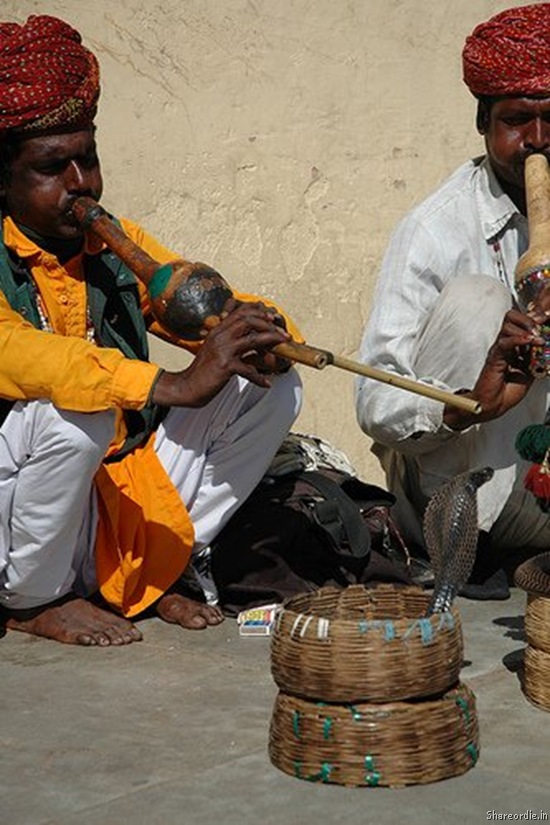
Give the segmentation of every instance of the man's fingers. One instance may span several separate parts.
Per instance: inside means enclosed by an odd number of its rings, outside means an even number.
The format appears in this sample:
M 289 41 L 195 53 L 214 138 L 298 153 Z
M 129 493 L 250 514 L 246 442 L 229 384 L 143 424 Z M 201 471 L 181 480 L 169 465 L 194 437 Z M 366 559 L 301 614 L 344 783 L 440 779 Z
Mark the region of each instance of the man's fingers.
M 271 387 L 271 382 L 267 375 L 258 371 L 253 364 L 245 360 L 241 360 L 239 367 L 237 370 L 237 374 L 258 386 L 266 389 Z

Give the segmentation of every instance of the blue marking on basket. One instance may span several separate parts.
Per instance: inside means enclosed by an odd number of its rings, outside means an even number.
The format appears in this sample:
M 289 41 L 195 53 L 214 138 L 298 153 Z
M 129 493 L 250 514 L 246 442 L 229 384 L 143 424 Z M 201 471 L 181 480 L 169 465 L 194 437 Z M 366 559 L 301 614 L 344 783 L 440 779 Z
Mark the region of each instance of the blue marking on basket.
M 439 614 L 437 625 L 434 625 L 433 618 L 422 617 L 415 620 L 410 624 L 401 637 L 405 642 L 418 628 L 420 632 L 422 643 L 426 645 L 432 643 L 434 638 L 434 634 L 443 629 L 453 629 L 455 626 L 455 618 L 449 610 Z M 393 620 L 372 620 L 360 619 L 357 626 L 359 633 L 364 634 L 373 629 L 382 629 L 384 632 L 384 637 L 385 641 L 392 641 L 399 637 Z
M 414 630 L 418 628 L 420 632 L 422 643 L 425 645 L 430 644 L 433 640 L 433 627 L 430 618 L 420 618 L 413 621 L 403 635 L 404 640 L 411 636 Z
M 348 707 L 352 715 L 352 718 L 356 721 L 360 721 L 362 718 L 360 711 L 353 705 L 349 704 Z
M 468 724 L 471 719 L 471 715 L 470 708 L 467 701 L 464 697 L 458 696 L 455 699 L 455 703 L 462 713 L 465 723 Z M 466 750 L 472 760 L 472 764 L 475 765 L 479 757 L 479 754 L 476 746 L 473 742 L 469 742 L 466 746 Z
M 332 729 L 333 723 L 333 719 L 330 717 L 326 717 L 324 721 L 323 730 L 323 737 L 325 740 L 329 739 Z
M 322 782 L 328 782 L 333 769 L 333 765 L 327 762 L 322 763 L 320 771 L 316 774 L 313 774 L 309 776 L 302 776 L 302 763 L 299 761 L 294 761 L 294 770 L 296 778 L 305 779 L 306 781 L 315 782 L 320 780 Z
M 301 738 L 300 727 L 300 712 L 296 710 L 293 712 L 292 719 L 293 731 L 296 738 L 299 739 Z
M 445 611 L 438 615 L 440 616 L 438 627 L 437 629 L 439 630 L 447 628 L 451 630 L 455 628 L 455 620 L 453 615 L 451 611 Z
M 384 632 L 384 639 L 387 641 L 393 641 L 396 637 L 395 625 L 392 620 L 369 620 L 361 619 L 358 623 L 358 629 L 360 633 L 366 633 L 371 629 L 382 629 Z
M 386 641 L 392 641 L 396 637 L 394 621 L 389 620 L 384 621 L 384 636 Z
M 433 626 L 431 620 L 428 618 L 421 618 L 418 620 L 421 634 L 422 644 L 430 644 L 433 640 Z
M 479 756 L 478 751 L 474 743 L 470 743 L 466 746 L 466 750 L 470 756 L 474 765 L 477 761 Z
M 333 767 L 330 763 L 326 762 L 321 764 L 321 768 L 319 774 L 308 777 L 309 781 L 316 781 L 320 779 L 322 783 L 323 782 L 328 782 L 332 771 Z
M 470 710 L 467 702 L 464 698 L 459 696 L 460 697 L 456 697 L 455 702 L 462 712 L 466 722 L 470 722 Z
M 370 753 L 365 756 L 365 780 L 368 786 L 377 786 L 379 783 L 381 775 L 378 771 L 375 770 L 374 759 Z

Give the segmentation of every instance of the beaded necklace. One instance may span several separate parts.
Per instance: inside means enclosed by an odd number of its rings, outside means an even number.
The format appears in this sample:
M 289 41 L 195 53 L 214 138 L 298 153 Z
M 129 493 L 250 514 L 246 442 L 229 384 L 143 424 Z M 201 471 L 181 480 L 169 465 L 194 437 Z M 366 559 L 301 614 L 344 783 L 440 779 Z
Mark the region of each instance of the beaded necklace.
M 79 239 L 68 241 L 52 238 L 45 238 L 29 227 L 21 223 L 16 223 L 19 230 L 34 243 L 51 254 L 54 254 L 61 263 L 71 258 L 81 249 L 82 243 Z M 41 330 L 54 333 L 52 325 L 48 318 L 44 301 L 35 284 L 31 279 L 32 288 L 39 317 Z M 96 343 L 95 329 L 92 320 L 89 307 L 87 302 L 86 307 L 86 333 L 85 338 L 92 343 Z
M 43 299 L 33 282 L 33 286 L 40 323 L 41 329 L 54 334 L 54 330 L 48 317 Z M 86 340 L 92 343 L 96 343 L 95 331 L 90 312 L 88 303 L 86 306 Z

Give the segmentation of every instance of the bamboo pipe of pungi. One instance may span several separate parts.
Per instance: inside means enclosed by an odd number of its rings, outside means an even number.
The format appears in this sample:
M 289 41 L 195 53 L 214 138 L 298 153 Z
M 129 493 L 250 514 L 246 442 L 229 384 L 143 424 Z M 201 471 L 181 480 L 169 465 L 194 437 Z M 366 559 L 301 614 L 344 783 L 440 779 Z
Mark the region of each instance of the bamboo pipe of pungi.
M 204 335 L 204 331 L 216 324 L 227 300 L 232 297 L 232 290 L 219 273 L 202 263 L 193 263 L 182 259 L 161 265 L 135 244 L 93 199 L 83 196 L 77 198 L 73 206 L 74 216 L 84 229 L 92 231 L 124 262 L 147 287 L 153 312 L 159 323 L 169 331 L 187 340 L 200 340 Z M 291 341 L 274 346 L 273 351 L 279 356 L 321 370 L 329 365 L 397 387 L 476 414 L 481 413 L 481 406 L 474 400 L 351 360 L 313 346 Z
M 515 282 L 520 308 L 527 313 L 536 309 L 541 297 L 547 290 L 550 283 L 550 167 L 545 155 L 537 153 L 526 157 L 524 172 L 526 205 L 529 233 L 528 248 L 519 259 L 515 271 Z M 550 373 L 550 325 L 548 321 L 541 326 L 541 335 L 545 343 L 531 347 L 530 370 L 534 378 L 546 378 Z

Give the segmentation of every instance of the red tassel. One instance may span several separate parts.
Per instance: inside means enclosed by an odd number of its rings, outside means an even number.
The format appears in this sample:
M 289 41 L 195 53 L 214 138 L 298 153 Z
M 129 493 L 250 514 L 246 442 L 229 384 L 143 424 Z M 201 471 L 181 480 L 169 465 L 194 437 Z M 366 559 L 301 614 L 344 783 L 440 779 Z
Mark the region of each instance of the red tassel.
M 550 468 L 545 460 L 542 464 L 533 464 L 528 471 L 524 480 L 524 486 L 529 491 L 539 500 L 550 502 Z

